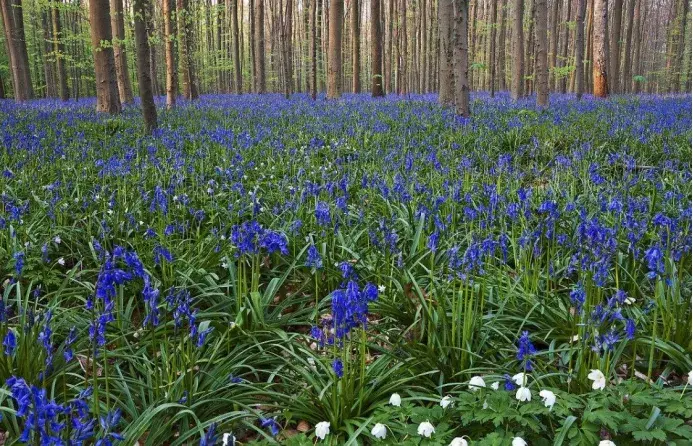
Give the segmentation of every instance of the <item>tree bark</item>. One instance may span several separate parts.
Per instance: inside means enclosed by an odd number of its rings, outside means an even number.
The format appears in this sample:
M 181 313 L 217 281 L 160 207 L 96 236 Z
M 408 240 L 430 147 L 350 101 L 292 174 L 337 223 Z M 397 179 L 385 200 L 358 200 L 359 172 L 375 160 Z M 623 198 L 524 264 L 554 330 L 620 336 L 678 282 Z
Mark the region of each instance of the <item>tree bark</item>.
M 124 41 L 125 37 L 123 11 L 123 0 L 111 0 L 110 4 L 111 10 L 111 24 L 113 35 L 113 48 L 120 101 L 125 104 L 133 102 L 133 95 L 131 82 L 128 67 Z
M 17 47 L 17 51 L 20 61 L 20 63 L 24 68 L 20 71 L 24 79 L 23 82 L 29 99 L 34 98 L 34 93 L 30 73 L 30 69 L 24 27 L 23 9 L 22 0 L 12 0 L 12 13 L 14 21 L 15 39 L 15 43 Z
M 468 48 L 469 16 L 469 0 L 454 0 L 454 73 L 456 113 L 461 116 L 466 117 L 470 117 L 469 96 L 468 64 L 469 60 Z
M 491 33 L 490 37 L 489 60 L 490 84 L 490 91 L 491 97 L 495 97 L 496 79 L 496 33 L 497 11 L 497 1 L 491 0 Z
M 508 7 L 507 2 L 503 2 L 501 5 L 501 15 L 498 50 L 498 62 L 497 66 L 498 76 L 498 87 L 500 91 L 506 90 L 506 32 L 507 11 Z
M 439 61 L 439 101 L 441 105 L 453 105 L 455 101 L 454 92 L 455 80 L 453 62 L 453 44 L 452 40 L 453 30 L 453 25 L 452 20 L 454 12 L 453 0 L 439 0 L 438 19 L 439 43 L 440 56 Z
M 627 21 L 627 26 L 625 38 L 625 44 L 623 66 L 623 78 L 619 90 L 623 93 L 627 93 L 630 88 L 630 80 L 632 76 L 631 72 L 632 57 L 631 52 L 634 21 L 635 4 L 637 3 L 637 0 L 628 0 L 626 15 Z
M 65 50 L 63 40 L 62 30 L 60 18 L 60 11 L 55 5 L 51 9 L 51 13 L 53 33 L 53 49 L 56 60 L 56 69 L 58 94 L 62 101 L 65 101 L 69 100 L 69 92 L 67 80 L 67 76 L 64 57 L 65 57 Z
M 400 24 L 398 32 L 400 39 L 399 69 L 398 76 L 398 94 L 401 95 L 407 94 L 407 65 L 408 59 L 407 36 L 406 0 L 399 0 L 399 4 L 400 8 L 399 12 L 400 20 Z
M 239 31 L 238 12 L 238 0 L 230 0 L 231 18 L 232 24 L 232 47 L 234 70 L 235 79 L 234 86 L 236 94 L 241 94 L 243 90 L 240 57 Z
M 550 85 L 557 89 L 556 75 L 555 77 L 555 70 L 557 62 L 559 29 L 559 15 L 561 0 L 554 0 L 551 10 L 551 37 L 549 45 L 549 59 L 550 81 Z
M 264 18 L 264 0 L 255 0 L 254 23 L 254 28 L 255 34 L 253 39 L 254 43 L 256 82 L 255 89 L 256 93 L 263 94 L 266 92 L 265 56 L 265 41 Z
M 171 18 L 172 9 L 175 9 L 174 4 L 174 0 L 162 0 L 163 7 L 162 8 L 164 23 L 164 47 L 166 71 L 166 105 L 168 109 L 175 107 L 176 103 L 177 88 L 176 69 L 174 46 L 173 24 Z
M 612 0 L 613 4 L 613 19 L 612 23 L 609 47 L 610 54 L 609 59 L 610 68 L 608 73 L 610 90 L 613 93 L 619 93 L 618 85 L 619 81 L 620 61 L 620 41 L 622 13 L 623 0 Z
M 358 94 L 361 90 L 360 72 L 361 70 L 360 43 L 360 17 L 361 13 L 359 0 L 351 0 L 351 17 L 352 61 L 352 91 Z M 378 0 L 370 0 L 373 2 L 378 2 Z
M 689 0 L 681 0 L 679 16 L 677 18 L 677 29 L 678 35 L 675 36 L 677 41 L 676 47 L 677 49 L 675 56 L 676 60 L 674 76 L 672 76 L 673 85 L 670 85 L 670 92 L 680 92 L 682 82 L 685 78 L 684 67 L 685 41 L 685 35 L 688 12 L 689 12 Z
M 90 0 L 89 5 L 90 27 L 92 50 L 94 58 L 97 103 L 96 108 L 97 112 L 107 112 L 111 114 L 121 113 L 121 103 L 116 80 L 114 52 L 111 43 L 112 39 L 111 24 L 109 13 L 109 0 Z M 107 43 L 102 47 L 102 42 Z
M 372 97 L 380 97 L 384 96 L 382 66 L 382 56 L 381 7 L 380 0 L 371 0 L 371 49 L 372 91 Z
M 535 67 L 533 62 L 534 52 L 534 0 L 529 0 L 529 4 L 528 8 L 529 12 L 525 17 L 528 23 L 528 29 L 524 48 L 525 52 L 524 69 L 525 69 L 524 76 L 525 87 L 524 88 L 524 95 L 530 95 L 533 90 L 533 81 L 532 83 L 534 69 Z
M 43 39 L 44 51 L 43 58 L 44 72 L 46 87 L 46 97 L 57 97 L 57 91 L 55 71 L 55 55 L 52 43 L 54 40 L 52 34 L 52 27 L 50 24 L 49 17 L 50 11 L 43 11 L 41 14 L 42 25 L 44 33 Z
M 564 25 L 563 34 L 563 38 L 561 44 L 561 66 L 565 67 L 569 65 L 568 56 L 569 27 L 568 23 L 571 21 L 571 6 L 569 2 L 566 5 L 566 21 Z M 560 93 L 565 94 L 567 90 L 567 74 L 564 73 L 560 78 L 560 82 L 559 89 Z
M 179 57 L 181 66 L 183 89 L 184 97 L 189 100 L 193 100 L 197 99 L 199 95 L 196 83 L 195 74 L 192 58 L 192 21 L 190 15 L 188 0 L 177 0 L 177 14 Z
M 535 38 L 536 44 L 536 67 L 535 71 L 536 79 L 536 104 L 540 107 L 546 107 L 549 105 L 548 66 L 547 48 L 548 44 L 547 39 L 547 5 L 546 0 L 535 0 L 535 28 L 536 34 Z
M 581 100 L 584 90 L 584 62 L 583 60 L 585 43 L 584 41 L 585 31 L 584 26 L 585 26 L 586 0 L 578 0 L 578 7 L 576 23 L 576 36 L 575 49 L 576 71 L 576 96 L 578 101 Z
M 148 37 L 146 16 L 149 8 L 147 4 L 148 0 L 134 0 L 134 11 L 135 15 L 134 20 L 137 67 L 137 74 L 138 84 L 145 126 L 145 132 L 149 135 L 157 126 L 157 114 L 153 95 L 151 74 L 149 41 Z
M 18 12 L 16 7 L 16 3 L 11 0 L 0 0 L 0 5 L 8 50 L 12 75 L 12 81 L 15 100 L 20 103 L 33 97 L 33 90 L 29 75 L 29 71 L 28 56 L 26 56 L 26 45 L 23 46 L 24 50 L 24 55 L 22 48 L 23 38 L 23 28 L 20 30 L 16 23 Z M 21 14 L 21 3 L 18 9 Z
M 628 88 L 628 92 L 637 92 L 636 89 L 637 84 L 633 80 L 634 74 L 639 74 L 640 66 L 642 58 L 641 57 L 641 43 L 643 37 L 641 31 L 641 4 L 642 0 L 635 0 L 636 2 L 634 15 L 635 17 L 634 33 L 635 43 L 633 54 L 634 54 L 630 76 L 626 81 L 626 88 Z
M 328 33 L 329 37 L 328 46 L 328 74 L 327 99 L 338 99 L 341 95 L 341 88 L 342 84 L 341 80 L 342 62 L 341 58 L 342 54 L 342 21 L 344 13 L 344 0 L 332 0 L 329 9 L 329 29 Z
M 594 0 L 594 7 L 593 54 L 593 93 L 595 97 L 602 98 L 606 98 L 609 92 L 607 80 L 607 72 L 608 68 L 607 61 L 606 37 L 607 16 L 607 0 Z
M 310 24 L 311 32 L 310 52 L 311 56 L 311 96 L 314 101 L 317 97 L 317 29 L 316 23 L 317 15 L 317 2 L 320 0 L 310 0 L 311 4 Z
M 283 35 L 281 43 L 283 51 L 283 56 L 285 96 L 288 99 L 293 91 L 292 43 L 292 23 L 293 9 L 292 0 L 287 0 L 285 13 L 282 18 L 282 29 Z
M 514 39 L 513 54 L 513 71 L 511 97 L 515 102 L 522 97 L 523 93 L 524 82 L 523 78 L 524 72 L 524 52 L 523 43 L 524 39 L 523 30 L 523 22 L 524 0 L 514 0 L 513 41 Z
M 384 71 L 385 69 L 385 87 L 387 92 L 390 93 L 394 90 L 392 86 L 392 72 L 393 50 L 393 36 L 394 14 L 393 15 L 394 7 L 394 0 L 389 0 L 388 16 L 385 22 L 388 24 L 387 33 L 387 50 L 385 56 Z M 442 0 L 447 1 L 449 0 Z

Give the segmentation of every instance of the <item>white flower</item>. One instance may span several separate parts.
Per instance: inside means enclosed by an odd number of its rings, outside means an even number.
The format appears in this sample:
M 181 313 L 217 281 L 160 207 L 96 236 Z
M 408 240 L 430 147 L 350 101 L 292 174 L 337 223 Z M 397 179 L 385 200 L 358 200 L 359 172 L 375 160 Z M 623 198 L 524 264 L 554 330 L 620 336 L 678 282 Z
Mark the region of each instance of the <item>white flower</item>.
M 595 390 L 603 390 L 606 386 L 606 379 L 603 373 L 600 370 L 594 369 L 588 374 L 588 379 L 593 380 L 592 389 Z
M 531 401 L 531 391 L 526 387 L 519 387 L 517 391 L 516 392 L 516 399 L 522 402 Z
M 315 435 L 323 441 L 330 432 L 330 422 L 328 421 L 324 421 L 316 424 L 315 429 Z
M 688 373 L 688 377 L 687 381 L 688 385 L 693 385 L 693 370 L 692 370 Z
M 385 292 L 386 288 L 384 285 L 379 285 L 378 287 L 378 291 L 381 293 Z
M 399 407 L 401 406 L 401 398 L 399 394 L 397 393 L 393 393 L 390 398 L 389 403 L 391 405 Z
M 490 387 L 494 390 L 498 390 L 499 388 L 499 382 L 497 381 L 493 383 L 492 383 Z
M 545 407 L 552 409 L 556 401 L 556 396 L 552 391 L 544 389 L 540 391 L 539 395 L 543 400 Z
M 381 423 L 376 423 L 372 429 L 371 431 L 371 435 L 378 439 L 385 439 L 387 435 L 387 429 L 385 425 Z
M 481 376 L 475 376 L 470 379 L 469 383 L 469 387 L 472 391 L 476 391 L 480 388 L 484 388 L 486 387 L 485 382 Z
M 599 446 L 616 446 L 616 445 L 613 441 L 609 440 L 602 440 L 601 442 L 600 440 Z
M 442 398 L 439 404 L 444 409 L 448 407 L 453 401 L 451 396 L 450 395 L 446 395 L 446 396 Z
M 528 377 L 524 372 L 520 372 L 522 373 L 515 374 L 512 378 L 516 385 L 521 386 L 526 386 L 528 383 Z
M 633 305 L 631 304 L 635 303 L 636 299 L 632 297 L 628 296 L 627 298 L 626 296 L 625 303 L 628 305 Z
M 430 438 L 433 433 L 435 432 L 435 428 L 434 427 L 430 422 L 426 421 L 427 422 L 422 422 L 418 427 L 417 431 L 418 435 L 428 438 Z
M 488 404 L 486 399 L 485 399 L 483 404 L 482 407 L 484 410 L 488 408 Z
M 527 442 L 523 439 L 520 437 L 514 437 L 512 441 L 512 446 L 526 446 L 527 444 Z
M 60 236 L 55 236 L 54 238 L 54 242 L 57 244 L 60 244 L 61 243 L 61 239 Z
M 63 257 L 62 257 L 58 259 L 57 262 L 59 265 L 63 266 L 65 265 L 65 261 Z
M 222 446 L 234 446 L 235 444 L 236 438 L 230 433 L 224 433 L 222 439 Z
M 462 437 L 455 437 L 451 442 L 449 446 L 468 446 L 468 442 Z

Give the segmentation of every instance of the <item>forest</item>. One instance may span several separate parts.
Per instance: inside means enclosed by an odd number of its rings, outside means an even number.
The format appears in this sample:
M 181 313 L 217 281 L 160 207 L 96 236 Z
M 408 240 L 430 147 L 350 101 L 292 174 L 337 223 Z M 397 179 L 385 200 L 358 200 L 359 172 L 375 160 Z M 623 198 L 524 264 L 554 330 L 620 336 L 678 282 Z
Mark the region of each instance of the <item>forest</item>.
M 234 446 L 238 445 L 559 446 L 690 445 L 693 440 L 692 180 L 691 3 L 686 0 L 0 0 L 0 304 L 0 446 Z

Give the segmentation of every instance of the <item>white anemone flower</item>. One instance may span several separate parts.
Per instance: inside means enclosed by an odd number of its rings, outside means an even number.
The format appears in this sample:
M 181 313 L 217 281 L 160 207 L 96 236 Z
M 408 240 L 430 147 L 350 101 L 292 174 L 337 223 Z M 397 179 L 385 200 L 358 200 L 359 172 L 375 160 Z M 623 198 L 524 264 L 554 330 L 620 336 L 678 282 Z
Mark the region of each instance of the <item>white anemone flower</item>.
M 397 393 L 393 393 L 390 398 L 389 403 L 389 404 L 394 406 L 399 407 L 401 406 L 401 398 L 399 394 Z
M 512 441 L 512 446 L 527 446 L 527 443 L 523 438 L 519 437 L 514 437 Z
M 376 423 L 373 428 L 372 427 L 371 433 L 375 438 L 380 439 L 385 439 L 387 435 L 387 428 L 384 424 L 380 423 Z
M 469 381 L 469 387 L 472 391 L 476 391 L 480 388 L 484 388 L 486 387 L 484 379 L 480 376 L 473 376 Z
M 224 433 L 222 439 L 222 446 L 235 446 L 235 444 L 236 438 L 230 433 Z
M 553 407 L 556 401 L 556 395 L 552 391 L 544 389 L 545 390 L 541 390 L 539 394 L 543 401 L 545 405 L 545 407 L 547 407 L 551 410 Z
M 494 390 L 498 390 L 499 388 L 499 384 L 501 384 L 497 381 L 493 383 L 492 383 L 490 387 Z
M 448 407 L 453 401 L 451 396 L 450 395 L 446 395 L 446 396 L 442 398 L 439 404 L 444 409 Z
M 419 435 L 423 437 L 430 438 L 435 431 L 434 427 L 430 422 L 427 421 L 420 423 L 417 429 L 418 436 Z
M 328 421 L 324 421 L 316 424 L 315 429 L 315 435 L 323 441 L 330 432 L 330 422 Z
M 527 385 L 528 383 L 528 375 L 525 374 L 527 373 L 522 372 L 521 373 L 515 374 L 512 378 L 516 385 L 523 387 Z
M 604 374 L 600 370 L 594 369 L 588 374 L 588 379 L 593 380 L 592 387 L 593 390 L 603 390 L 606 386 L 606 379 Z
M 599 446 L 616 446 L 616 445 L 613 441 L 609 440 L 602 440 L 601 442 L 600 440 Z
M 468 441 L 463 437 L 455 437 L 451 442 L 449 446 L 468 446 Z
M 532 401 L 531 400 L 531 391 L 526 387 L 519 387 L 516 392 L 516 399 L 522 402 Z
M 687 381 L 688 385 L 693 385 L 693 370 L 688 373 L 688 377 Z

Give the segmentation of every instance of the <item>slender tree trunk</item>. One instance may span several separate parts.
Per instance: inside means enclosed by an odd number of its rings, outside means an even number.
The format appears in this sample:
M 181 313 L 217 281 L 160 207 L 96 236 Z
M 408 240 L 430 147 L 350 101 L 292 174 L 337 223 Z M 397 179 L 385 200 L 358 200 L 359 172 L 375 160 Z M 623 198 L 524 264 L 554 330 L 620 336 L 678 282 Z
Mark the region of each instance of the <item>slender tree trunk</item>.
M 561 0 L 554 0 L 551 10 L 551 37 L 549 45 L 549 58 L 550 80 L 550 85 L 553 88 L 557 88 L 557 83 L 555 74 L 555 70 L 557 62 L 559 31 L 559 15 Z
M 606 31 L 608 13 L 607 10 L 607 0 L 594 0 L 594 20 L 593 43 L 593 80 L 594 88 L 593 93 L 595 97 L 606 98 L 609 94 L 607 79 L 607 72 L 608 68 L 607 59 L 606 40 L 607 36 Z
M 175 107 L 176 103 L 177 88 L 176 69 L 174 45 L 173 25 L 171 18 L 172 9 L 175 9 L 175 0 L 162 0 L 162 8 L 164 23 L 164 47 L 166 71 L 166 105 L 168 109 Z
M 641 6 L 642 0 L 636 0 L 635 11 L 634 13 L 635 21 L 634 29 L 635 33 L 635 45 L 633 53 L 634 54 L 632 66 L 632 70 L 629 76 L 626 80 L 626 88 L 628 88 L 628 92 L 636 92 L 637 83 L 633 81 L 633 74 L 640 74 L 641 58 L 641 44 L 643 36 L 641 30 Z
M 585 30 L 584 26 L 586 7 L 586 0 L 578 0 L 578 7 L 576 23 L 576 36 L 575 49 L 576 71 L 576 94 L 577 100 L 581 100 L 584 90 L 584 59 L 583 61 L 585 42 L 584 43 Z
M 535 26 L 536 34 L 535 38 L 536 44 L 536 93 L 537 91 L 536 102 L 537 106 L 542 107 L 548 107 L 549 103 L 548 66 L 547 48 L 548 44 L 547 39 L 547 4 L 546 0 L 535 0 Z
M 490 86 L 490 91 L 491 97 L 495 97 L 496 79 L 496 43 L 497 1 L 491 0 L 491 29 L 489 55 Z
M 508 7 L 507 2 L 504 1 L 501 5 L 501 16 L 499 37 L 498 50 L 498 62 L 497 66 L 498 78 L 498 87 L 500 91 L 506 90 L 506 31 L 507 13 Z
M 177 31 L 179 58 L 183 95 L 188 100 L 192 99 L 192 82 L 191 75 L 192 69 L 189 51 L 188 38 L 186 27 L 186 23 L 189 19 L 188 15 L 187 0 L 177 0 L 176 16 L 177 20 Z
M 64 57 L 65 57 L 65 52 L 60 16 L 60 11 L 55 5 L 51 9 L 53 36 L 53 50 L 55 55 L 56 61 L 57 82 L 58 92 L 61 100 L 65 101 L 69 100 L 69 93 L 67 76 Z
M 587 16 L 586 39 L 586 47 L 584 59 L 585 59 L 585 67 L 584 76 L 586 83 L 586 91 L 593 91 L 593 78 L 592 74 L 593 68 L 593 63 L 594 41 L 593 37 L 594 31 L 594 0 L 588 0 L 589 7 Z
M 111 0 L 110 4 L 111 10 L 111 24 L 113 35 L 113 47 L 119 95 L 121 103 L 129 103 L 133 102 L 133 95 L 131 82 L 128 70 L 127 60 L 124 41 L 125 37 L 123 10 L 123 0 Z
M 21 14 L 21 4 L 17 8 L 16 3 L 11 0 L 0 0 L 0 6 L 2 10 L 3 22 L 11 67 L 14 95 L 16 102 L 22 102 L 33 97 L 33 91 L 29 75 L 29 71 L 28 56 L 26 56 L 26 45 L 22 46 L 24 40 L 23 29 L 20 29 L 16 22 L 18 14 Z
M 255 64 L 256 80 L 255 91 L 260 94 L 264 94 L 266 90 L 265 57 L 265 41 L 264 18 L 264 0 L 255 0 L 254 23 L 254 28 L 255 32 L 254 39 Z
M 149 42 L 146 24 L 147 24 L 146 16 L 149 8 L 147 4 L 148 0 L 134 0 L 134 20 L 137 66 L 137 76 L 146 134 L 151 134 L 152 130 L 157 127 L 157 114 L 152 89 L 151 69 L 150 65 Z
M 152 81 L 153 96 L 157 97 L 162 95 L 162 89 L 159 80 L 158 60 L 156 46 L 150 45 L 150 74 Z M 148 37 L 150 42 L 155 42 L 159 40 L 159 35 L 156 28 L 155 11 L 154 2 L 150 0 L 148 3 L 148 8 L 147 27 Z
M 529 4 L 528 8 L 529 12 L 525 17 L 528 23 L 528 31 L 526 37 L 525 48 L 525 60 L 524 64 L 525 74 L 525 84 L 524 95 L 530 95 L 533 90 L 533 74 L 535 66 L 533 62 L 535 46 L 534 45 L 534 0 L 529 0 Z
M 372 91 L 372 97 L 384 97 L 382 67 L 382 38 L 381 25 L 382 27 L 380 0 L 371 0 L 371 49 Z
M 453 34 L 453 25 L 452 20 L 454 12 L 453 0 L 440 0 L 438 12 L 439 47 L 440 51 L 439 68 L 439 101 L 441 105 L 453 105 L 455 100 L 454 93 L 454 88 L 455 82 L 453 62 L 453 44 L 452 40 Z
M 287 0 L 285 12 L 283 15 L 282 28 L 283 37 L 282 37 L 281 42 L 283 53 L 283 62 L 285 82 L 285 97 L 288 99 L 293 90 L 292 49 L 292 25 L 293 9 L 292 0 Z
M 571 20 L 571 6 L 569 2 L 566 5 L 566 11 L 567 15 L 566 20 L 563 31 L 563 38 L 561 44 L 561 66 L 565 67 L 569 65 L 568 56 L 569 26 L 568 24 Z M 565 94 L 567 91 L 567 76 L 564 72 L 560 79 L 560 93 Z
M 407 28 L 406 5 L 406 0 L 399 0 L 400 10 L 399 9 L 400 21 L 400 27 L 398 32 L 400 39 L 400 55 L 399 62 L 398 85 L 398 93 L 400 96 L 408 93 L 406 77 L 407 79 L 407 63 L 408 59 L 407 38 Z
M 351 0 L 351 28 L 352 50 L 352 91 L 358 94 L 361 90 L 360 72 L 361 70 L 360 43 L 360 0 Z M 370 0 L 373 2 L 378 2 L 378 0 Z
M 311 32 L 310 52 L 311 56 L 311 96 L 314 101 L 317 97 L 317 29 L 316 23 L 317 17 L 317 4 L 319 0 L 310 0 L 311 4 L 310 24 Z
M 514 39 L 513 52 L 513 71 L 511 97 L 515 102 L 523 96 L 524 79 L 523 81 L 524 69 L 524 55 L 523 40 L 524 42 L 523 24 L 524 0 L 514 0 L 513 41 Z
M 55 71 L 55 65 L 56 57 L 54 52 L 52 43 L 54 39 L 52 35 L 52 27 L 49 18 L 50 10 L 41 12 L 41 17 L 44 34 L 43 38 L 44 52 L 43 58 L 44 72 L 46 87 L 46 97 L 57 97 L 57 91 Z
M 107 112 L 111 114 L 121 113 L 121 104 L 116 80 L 114 52 L 111 43 L 112 39 L 111 24 L 109 13 L 109 0 L 90 0 L 89 8 L 91 39 L 96 79 L 97 112 Z
M 387 33 L 387 49 L 385 57 L 385 87 L 387 92 L 391 93 L 394 89 L 392 85 L 392 73 L 393 51 L 393 36 L 394 14 L 393 15 L 394 7 L 394 0 L 389 0 L 388 16 L 386 22 L 388 24 Z
M 344 0 L 332 0 L 329 9 L 329 19 L 328 68 L 328 76 L 327 99 L 338 99 L 341 95 L 341 88 L 342 84 L 341 80 L 342 64 L 341 55 L 342 57 L 342 21 L 344 13 Z
M 428 13 L 426 0 L 421 1 L 420 19 L 421 43 L 419 55 L 419 92 L 423 94 L 426 92 L 427 86 L 427 69 L 426 64 L 428 48 L 427 29 L 426 30 L 427 22 L 427 15 Z
M 34 98 L 34 93 L 30 73 L 29 62 L 24 27 L 23 9 L 22 0 L 12 0 L 12 12 L 14 20 L 15 39 L 15 43 L 17 47 L 17 52 L 20 60 L 20 64 L 24 67 L 21 71 L 21 75 L 24 77 L 23 82 L 29 98 Z
M 461 116 L 466 117 L 470 117 L 469 96 L 468 67 L 469 57 L 468 53 L 469 13 L 469 0 L 454 0 L 454 73 L 456 113 Z
M 689 0 L 681 0 L 680 5 L 680 11 L 677 20 L 676 29 L 678 34 L 674 37 L 677 39 L 675 56 L 676 60 L 674 76 L 672 78 L 673 82 L 670 86 L 670 92 L 680 92 L 682 83 L 685 79 L 684 67 L 685 39 L 687 18 L 689 11 Z
M 623 0 L 612 0 L 613 4 L 613 18 L 611 30 L 609 48 L 610 52 L 609 57 L 609 62 L 610 66 L 609 71 L 609 81 L 610 91 L 613 93 L 619 93 L 618 85 L 619 81 L 620 61 L 620 51 L 621 47 L 620 42 Z
M 634 21 L 635 4 L 637 3 L 637 0 L 628 0 L 626 15 L 627 21 L 627 26 L 625 38 L 625 44 L 623 70 L 623 81 L 618 90 L 623 93 L 627 93 L 630 88 L 630 80 L 632 76 L 631 72 L 632 57 L 631 52 Z M 616 82 L 621 82 L 617 78 Z
M 229 5 L 230 5 L 232 32 L 232 47 L 234 70 L 235 80 L 234 84 L 236 94 L 241 94 L 243 90 L 240 57 L 239 31 L 238 14 L 238 5 L 237 0 L 230 0 Z

